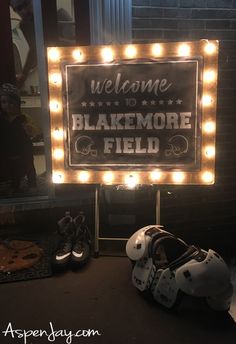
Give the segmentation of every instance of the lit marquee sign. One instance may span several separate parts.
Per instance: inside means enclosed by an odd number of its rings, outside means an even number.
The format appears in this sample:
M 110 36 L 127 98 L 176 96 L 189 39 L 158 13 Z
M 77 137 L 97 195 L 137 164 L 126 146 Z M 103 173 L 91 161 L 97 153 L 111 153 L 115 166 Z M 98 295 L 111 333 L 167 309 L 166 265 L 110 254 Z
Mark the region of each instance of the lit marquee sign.
M 202 40 L 198 42 L 178 43 L 168 43 L 141 45 L 101 46 L 54 48 L 48 48 L 48 59 L 53 168 L 53 182 L 59 183 L 126 184 L 214 184 L 215 144 L 215 125 L 218 45 L 217 41 Z

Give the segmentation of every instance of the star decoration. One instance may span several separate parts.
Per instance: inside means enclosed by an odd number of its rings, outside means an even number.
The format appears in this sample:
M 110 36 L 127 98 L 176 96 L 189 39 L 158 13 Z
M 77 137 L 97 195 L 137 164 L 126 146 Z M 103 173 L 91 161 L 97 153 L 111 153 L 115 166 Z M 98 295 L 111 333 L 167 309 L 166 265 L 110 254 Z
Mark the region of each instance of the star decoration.
M 96 104 L 92 101 L 88 103 L 90 104 L 89 105 L 92 107 L 96 106 L 94 105 Z
M 120 105 L 119 104 L 119 101 L 115 101 L 114 104 L 116 106 Z
M 97 103 L 100 108 L 103 104 L 104 103 L 100 101 Z
M 109 102 L 108 100 L 106 103 L 107 106 L 110 106 L 111 104 L 110 100 Z
M 168 105 L 172 105 L 173 104 L 173 100 L 169 99 L 168 101 Z
M 81 103 L 82 107 L 86 107 L 87 105 L 87 103 L 85 102 L 83 102 Z
M 162 105 L 164 104 L 164 100 L 159 100 L 159 104 Z
M 181 103 L 182 105 L 183 100 L 179 99 L 177 99 L 176 102 L 176 104 L 180 105 Z
M 151 105 L 155 105 L 156 103 L 156 101 L 155 100 L 151 100 Z
M 142 103 L 142 105 L 147 105 L 147 101 L 145 100 L 143 100 Z

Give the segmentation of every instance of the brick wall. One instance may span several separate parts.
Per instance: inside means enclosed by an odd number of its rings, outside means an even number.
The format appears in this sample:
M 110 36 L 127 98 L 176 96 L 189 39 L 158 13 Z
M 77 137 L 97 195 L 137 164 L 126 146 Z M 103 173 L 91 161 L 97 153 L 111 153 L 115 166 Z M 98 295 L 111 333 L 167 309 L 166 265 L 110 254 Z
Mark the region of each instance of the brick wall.
M 153 40 L 170 40 L 174 41 L 183 40 L 193 40 L 202 38 L 217 39 L 233 44 L 236 38 L 236 0 L 195 0 L 133 0 L 133 36 L 134 42 L 147 42 Z
M 220 40 L 219 66 L 218 101 L 217 112 L 216 185 L 209 187 L 162 187 L 162 222 L 173 228 L 193 228 L 199 231 L 208 229 L 210 234 L 215 235 L 222 230 L 230 232 L 231 242 L 236 220 L 236 100 L 236 0 L 137 0 L 133 0 L 132 9 L 133 43 L 143 43 L 169 41 L 190 41 L 204 38 L 211 39 L 216 39 Z

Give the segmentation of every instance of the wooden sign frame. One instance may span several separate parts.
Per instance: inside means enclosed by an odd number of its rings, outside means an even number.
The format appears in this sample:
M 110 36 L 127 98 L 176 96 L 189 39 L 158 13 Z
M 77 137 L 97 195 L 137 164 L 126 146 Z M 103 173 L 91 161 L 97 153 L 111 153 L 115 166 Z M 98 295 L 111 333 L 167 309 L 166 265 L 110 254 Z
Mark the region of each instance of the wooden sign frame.
M 116 185 L 125 184 L 129 185 L 144 184 L 187 184 L 206 185 L 213 184 L 215 179 L 215 141 L 216 119 L 217 87 L 218 59 L 218 41 L 199 40 L 201 41 L 189 42 L 117 45 L 105 46 L 57 47 L 51 47 L 47 49 L 48 57 L 49 103 L 51 122 L 52 164 L 52 179 L 54 183 L 99 184 L 109 184 Z M 160 61 L 164 59 L 191 58 L 201 58 L 202 62 L 201 77 L 201 97 L 200 101 L 201 111 L 200 133 L 201 137 L 199 150 L 200 158 L 199 169 L 191 171 L 183 166 L 169 169 L 156 168 L 147 164 L 143 170 L 130 167 L 123 170 L 116 167 L 99 169 L 68 166 L 67 156 L 68 144 L 68 133 L 65 129 L 65 94 L 63 86 L 63 76 L 62 65 L 70 65 L 83 64 L 87 66 L 93 63 L 102 64 L 113 64 L 122 61 L 128 62 L 149 59 Z

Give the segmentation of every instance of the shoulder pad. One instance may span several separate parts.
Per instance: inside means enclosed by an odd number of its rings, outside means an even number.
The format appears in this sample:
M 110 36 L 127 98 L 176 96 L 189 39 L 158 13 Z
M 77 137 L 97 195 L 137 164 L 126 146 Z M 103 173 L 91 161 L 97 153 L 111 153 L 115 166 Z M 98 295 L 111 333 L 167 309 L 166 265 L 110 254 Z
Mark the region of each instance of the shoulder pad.
M 193 258 L 193 259 L 182 266 L 176 270 L 176 281 L 180 289 L 187 294 L 199 297 L 210 296 L 216 295 L 226 289 L 230 283 L 230 273 L 228 268 L 226 264 L 223 260 L 217 253 L 210 249 L 209 250 L 205 258 L 203 261 L 199 262 Z

